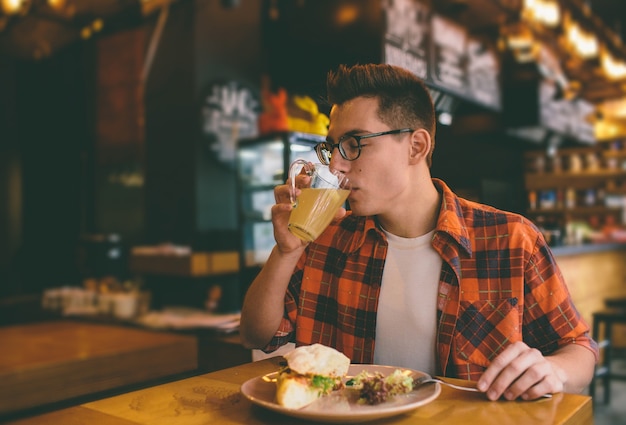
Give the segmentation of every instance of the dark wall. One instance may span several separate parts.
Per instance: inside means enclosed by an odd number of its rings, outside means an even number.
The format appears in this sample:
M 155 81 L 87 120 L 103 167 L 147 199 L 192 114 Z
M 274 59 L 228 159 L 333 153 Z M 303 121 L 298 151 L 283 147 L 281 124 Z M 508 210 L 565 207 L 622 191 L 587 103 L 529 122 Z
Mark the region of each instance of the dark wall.
M 384 24 L 381 0 L 318 0 L 312 1 L 264 0 L 264 41 L 266 48 L 266 63 L 273 85 L 285 87 L 289 92 L 308 95 L 319 101 L 325 97 L 325 81 L 327 72 L 341 64 L 349 64 L 373 62 L 380 62 L 382 58 Z
M 234 7 L 227 7 L 225 2 L 198 0 L 178 3 L 171 8 L 167 24 L 161 38 L 146 88 L 146 148 L 145 153 L 146 175 L 145 198 L 146 236 L 148 242 L 155 243 L 166 241 L 191 245 L 198 249 L 220 250 L 237 248 L 237 236 L 236 172 L 233 161 L 223 160 L 207 142 L 201 131 L 201 111 L 203 99 L 209 86 L 216 81 L 235 80 L 258 93 L 262 71 L 260 25 L 260 1 L 233 2 Z
M 0 57 L 0 135 L 0 186 L 0 295 L 13 291 L 9 286 L 15 280 L 13 267 L 20 243 L 21 233 L 21 188 L 20 157 L 17 145 L 17 132 L 14 105 L 16 101 L 15 85 L 13 83 L 15 76 L 16 66 L 15 62 L 6 57 Z
M 502 117 L 497 113 L 488 113 L 484 111 L 480 114 L 468 116 L 456 116 L 451 126 L 438 125 L 431 172 L 433 176 L 444 180 L 458 195 L 502 209 L 524 214 L 526 207 L 523 167 L 523 152 L 529 148 L 529 143 L 508 136 L 500 128 Z M 477 131 L 476 122 L 487 121 L 492 127 L 481 126 Z
M 10 154 L 3 160 L 4 186 L 10 185 L 11 195 L 8 205 L 1 209 L 6 218 L 9 214 L 8 227 L 10 234 L 8 249 L 5 240 L 1 243 L 8 254 L 8 282 L 2 282 L 6 293 L 33 292 L 45 287 L 74 282 L 76 275 L 75 253 L 82 219 L 82 194 L 84 152 L 90 140 L 88 112 L 89 108 L 84 89 L 90 77 L 85 69 L 83 45 L 77 45 L 60 52 L 52 58 L 38 63 L 24 62 L 16 63 L 14 77 L 11 81 L 14 85 L 13 104 L 6 108 L 10 123 L 1 126 L 9 129 L 9 143 L 2 142 L 3 150 L 9 149 Z M 19 193 L 15 193 L 16 185 L 21 185 Z
M 93 183 L 93 208 L 88 215 L 90 223 L 84 230 L 99 235 L 120 235 L 127 245 L 140 243 L 144 237 L 143 176 L 145 133 L 144 90 L 142 75 L 146 45 L 146 31 L 141 27 L 120 30 L 98 37 L 94 47 L 94 65 L 96 77 L 93 87 L 95 110 L 94 118 L 95 135 L 93 145 L 92 163 L 90 167 Z
M 195 229 L 195 201 L 194 194 L 195 182 L 193 130 L 194 121 L 193 18 L 193 8 L 191 2 L 180 2 L 171 6 L 168 20 L 161 37 L 145 88 L 145 212 L 146 242 L 151 243 L 169 242 L 187 244 L 192 240 Z M 152 36 L 155 26 L 148 30 L 148 34 Z
M 220 154 L 214 141 L 208 140 L 201 130 L 201 111 L 203 102 L 213 84 L 230 80 L 259 98 L 261 77 L 265 72 L 263 60 L 264 50 L 261 33 L 262 0 L 251 0 L 232 2 L 232 7 L 225 7 L 226 2 L 196 0 L 195 5 L 195 23 L 194 27 L 195 89 L 194 116 L 197 120 L 194 124 L 196 147 L 196 220 L 197 231 L 196 244 L 209 249 L 238 249 L 237 241 L 238 221 L 236 186 L 236 175 L 234 159 Z M 238 133 L 233 131 L 227 151 L 235 152 Z

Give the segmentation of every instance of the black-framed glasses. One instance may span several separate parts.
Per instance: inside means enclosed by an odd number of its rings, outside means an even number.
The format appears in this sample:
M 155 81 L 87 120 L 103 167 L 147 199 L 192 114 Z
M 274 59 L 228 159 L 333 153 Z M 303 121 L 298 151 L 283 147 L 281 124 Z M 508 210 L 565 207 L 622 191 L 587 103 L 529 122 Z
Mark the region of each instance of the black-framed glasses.
M 407 128 L 401 128 L 403 129 L 398 129 L 362 135 L 345 135 L 340 138 L 336 144 L 334 144 L 328 141 L 318 143 L 315 147 L 316 152 L 319 159 L 322 163 L 328 165 L 330 163 L 332 152 L 335 148 L 338 148 L 340 155 L 345 159 L 349 161 L 355 161 L 360 155 L 362 147 L 367 146 L 367 145 L 361 143 L 361 140 L 385 135 L 400 134 L 400 133 L 413 132 L 415 129 Z

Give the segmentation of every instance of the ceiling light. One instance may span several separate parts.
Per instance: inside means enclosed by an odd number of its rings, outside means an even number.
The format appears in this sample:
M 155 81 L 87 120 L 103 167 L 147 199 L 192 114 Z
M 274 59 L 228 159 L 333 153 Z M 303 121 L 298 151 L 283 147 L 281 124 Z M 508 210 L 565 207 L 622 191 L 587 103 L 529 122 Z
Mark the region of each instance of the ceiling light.
M 538 55 L 539 43 L 536 43 L 533 34 L 528 27 L 520 23 L 517 23 L 503 27 L 499 41 L 500 46 L 499 47 L 501 50 L 508 49 L 512 52 L 516 61 L 521 63 L 534 61 Z
M 91 27 L 87 26 L 86 26 L 82 28 L 80 32 L 81 37 L 86 40 L 90 38 L 93 34 L 93 31 Z
M 48 5 L 53 9 L 58 11 L 62 10 L 66 7 L 67 3 L 67 0 L 47 0 Z
M 351 24 L 356 21 L 359 17 L 360 12 L 357 6 L 351 5 L 344 5 L 339 8 L 336 13 L 335 18 L 335 22 L 337 26 L 342 27 Z
M 611 139 L 617 137 L 621 134 L 620 127 L 616 122 L 610 122 L 607 120 L 601 120 L 595 122 L 594 129 L 594 135 L 597 140 L 604 140 Z
M 608 100 L 604 102 L 600 105 L 599 111 L 603 116 L 607 116 L 616 119 L 626 119 L 626 98 L 621 98 L 623 99 Z
M 25 12 L 30 4 L 30 0 L 0 0 L 0 8 L 5 14 L 9 15 L 21 13 Z
M 531 48 L 534 43 L 534 37 L 532 31 L 526 26 L 521 23 L 515 23 L 502 28 L 502 32 L 501 34 L 506 43 L 506 46 L 510 49 L 524 49 Z
M 440 124 L 444 125 L 449 126 L 452 124 L 453 118 L 452 114 L 451 114 L 447 112 L 441 112 L 439 115 L 438 120 Z
M 617 60 L 605 49 L 602 53 L 601 57 L 601 61 L 602 67 L 604 71 L 608 77 L 615 80 L 619 79 L 626 78 L 626 62 Z
M 524 0 L 524 10 L 523 12 L 526 17 L 537 22 L 550 27 L 554 27 L 558 25 L 560 20 L 560 8 L 558 2 L 547 0 Z
M 102 19 L 96 19 L 92 22 L 91 27 L 94 32 L 99 32 L 103 29 L 104 23 Z
M 581 57 L 588 58 L 595 57 L 598 52 L 598 44 L 597 40 L 593 34 L 587 33 L 580 29 L 580 26 L 574 25 L 568 30 L 568 36 L 570 40 L 571 44 L 576 51 Z
M 584 59 L 590 59 L 595 57 L 598 55 L 599 49 L 598 39 L 593 33 L 585 31 L 580 25 L 569 16 L 567 16 L 564 23 L 568 45 L 576 52 L 576 54 Z

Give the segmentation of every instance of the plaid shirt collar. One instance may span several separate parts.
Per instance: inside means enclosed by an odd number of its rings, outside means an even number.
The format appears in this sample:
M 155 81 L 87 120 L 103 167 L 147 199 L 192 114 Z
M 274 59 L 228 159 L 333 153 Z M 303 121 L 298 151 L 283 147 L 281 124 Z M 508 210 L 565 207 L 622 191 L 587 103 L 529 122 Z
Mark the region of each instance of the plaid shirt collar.
M 432 180 L 438 192 L 442 194 L 441 207 L 437 223 L 435 235 L 436 238 L 442 238 L 449 243 L 451 242 L 458 246 L 468 257 L 472 257 L 472 251 L 470 237 L 465 221 L 463 210 L 460 205 L 458 198 L 443 181 L 433 178 Z M 338 238 L 339 244 L 338 248 L 345 252 L 354 253 L 360 249 L 365 242 L 368 235 L 372 232 L 385 240 L 385 237 L 377 224 L 375 217 L 371 216 L 365 217 L 355 217 L 350 222 L 348 229 L 343 229 L 339 232 L 346 232 Z

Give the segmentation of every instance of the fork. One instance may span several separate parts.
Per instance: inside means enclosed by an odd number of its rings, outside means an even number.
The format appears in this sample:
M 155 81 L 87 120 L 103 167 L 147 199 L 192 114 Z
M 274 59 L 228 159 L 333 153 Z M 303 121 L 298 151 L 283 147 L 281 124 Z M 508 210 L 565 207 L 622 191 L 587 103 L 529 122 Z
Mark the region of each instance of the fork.
M 444 381 L 440 379 L 427 376 L 423 376 L 413 380 L 415 381 L 413 383 L 414 388 L 417 388 L 419 386 L 430 383 L 439 383 L 459 390 L 475 392 L 479 392 L 478 388 L 472 387 L 468 387 L 457 385 Z
M 475 392 L 481 392 L 475 387 L 468 387 L 454 384 L 444 381 L 440 379 L 427 376 L 424 376 L 414 379 L 413 385 L 415 389 L 419 386 L 430 383 L 439 383 L 455 389 L 466 391 Z M 551 398 L 553 394 L 545 394 L 540 397 L 545 398 Z

